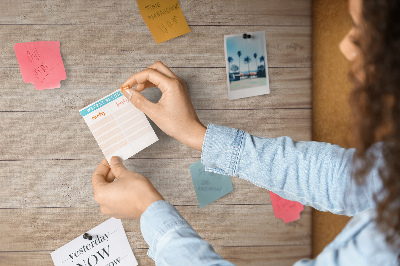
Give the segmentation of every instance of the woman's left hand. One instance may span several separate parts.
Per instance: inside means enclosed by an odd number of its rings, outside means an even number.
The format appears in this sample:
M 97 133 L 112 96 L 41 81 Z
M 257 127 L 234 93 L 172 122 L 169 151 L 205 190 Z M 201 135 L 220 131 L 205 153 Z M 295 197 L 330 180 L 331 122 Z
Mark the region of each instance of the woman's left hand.
M 103 214 L 112 216 L 116 218 L 130 218 L 139 219 L 145 210 L 154 202 L 160 200 L 165 200 L 152 184 L 148 178 L 140 174 L 132 172 L 125 168 L 125 167 L 119 157 L 112 157 L 109 165 L 106 159 L 103 159 L 96 169 L 92 177 L 92 184 L 94 191 L 94 199 L 100 206 L 100 210 Z M 114 183 L 114 179 L 117 179 Z

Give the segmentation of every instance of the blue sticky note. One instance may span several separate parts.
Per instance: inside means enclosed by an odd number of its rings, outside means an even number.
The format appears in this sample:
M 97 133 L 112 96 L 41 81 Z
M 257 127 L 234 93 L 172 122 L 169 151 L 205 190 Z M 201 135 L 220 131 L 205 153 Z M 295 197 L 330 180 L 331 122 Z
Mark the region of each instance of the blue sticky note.
M 190 170 L 194 187 L 199 204 L 201 208 L 220 198 L 224 196 L 233 190 L 232 184 L 230 176 L 227 176 L 210 172 L 206 172 L 204 165 L 201 164 L 201 160 L 189 166 Z

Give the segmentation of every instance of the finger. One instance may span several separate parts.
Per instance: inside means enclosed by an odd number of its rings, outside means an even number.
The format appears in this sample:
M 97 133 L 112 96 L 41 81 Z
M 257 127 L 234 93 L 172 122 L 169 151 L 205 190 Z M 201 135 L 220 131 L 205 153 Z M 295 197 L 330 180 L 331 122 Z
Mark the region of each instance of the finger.
M 169 68 L 160 61 L 157 61 L 157 62 L 147 68 L 151 68 L 154 69 L 163 74 L 171 78 L 178 78 Z
M 119 179 L 124 178 L 124 174 L 128 171 L 124 165 L 122 164 L 122 160 L 118 157 L 117 156 L 113 156 L 110 160 L 110 164 L 111 170 L 116 178 Z
M 144 83 L 148 81 L 155 85 L 157 87 L 163 92 L 168 88 L 168 84 L 169 86 L 173 80 L 169 77 L 156 70 L 151 68 L 147 68 L 147 69 L 133 75 L 126 80 L 121 86 L 121 88 L 128 86 L 131 88 L 136 85 L 142 83 Z
M 169 68 L 160 61 L 159 61 L 148 67 L 149 68 L 153 69 L 163 74 L 168 77 L 175 79 L 179 79 Z M 139 92 L 148 88 L 155 87 L 157 86 L 155 85 L 149 81 L 144 82 L 146 83 L 141 83 L 137 84 L 135 90 Z
M 110 212 L 109 208 L 106 207 L 102 205 L 100 205 L 100 212 L 105 215 L 110 215 L 111 212 Z
M 110 183 L 114 181 L 115 179 L 115 177 L 112 171 L 109 171 L 105 179 L 106 181 L 106 182 Z
M 147 81 L 144 83 L 137 84 L 135 90 L 139 92 L 140 92 L 148 88 L 157 87 L 154 84 L 148 81 Z
M 129 89 L 132 89 L 136 91 L 140 92 L 148 88 L 155 87 L 157 86 L 152 83 L 148 81 L 144 82 L 146 83 L 140 83 L 138 84 L 134 87 L 130 88 L 128 85 L 124 87 L 122 86 L 120 87 L 122 94 L 125 90 Z
M 123 92 L 124 95 L 133 105 L 152 119 L 153 118 L 153 114 L 157 108 L 157 104 L 153 103 L 140 93 L 132 89 L 125 89 Z
M 106 159 L 103 159 L 95 170 L 95 171 L 91 179 L 94 190 L 98 189 L 98 187 L 102 185 L 107 184 L 106 179 L 107 176 L 110 171 L 110 168 L 108 163 Z

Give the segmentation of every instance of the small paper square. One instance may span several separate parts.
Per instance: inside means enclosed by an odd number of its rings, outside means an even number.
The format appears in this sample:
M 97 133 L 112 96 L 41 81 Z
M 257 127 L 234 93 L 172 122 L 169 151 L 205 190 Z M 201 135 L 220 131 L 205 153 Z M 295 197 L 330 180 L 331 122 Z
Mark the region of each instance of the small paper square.
M 33 84 L 36 90 L 60 88 L 60 81 L 67 78 L 63 62 L 60 51 L 60 41 L 39 41 L 37 42 L 19 43 L 15 44 L 14 48 L 24 82 Z
M 139 10 L 146 24 L 153 36 L 157 43 L 160 43 L 185 34 L 191 31 L 186 21 L 180 6 L 178 0 L 159 0 L 155 2 L 144 0 L 137 0 Z
M 304 210 L 304 206 L 301 203 L 293 201 L 287 200 L 274 193 L 270 191 L 271 202 L 273 207 L 274 213 L 276 218 L 281 219 L 286 223 L 287 223 L 300 219 L 300 213 Z
M 231 192 L 233 188 L 230 176 L 227 176 L 210 172 L 205 171 L 205 167 L 201 164 L 201 160 L 189 166 L 190 170 L 194 187 L 199 204 L 201 208 L 222 197 Z

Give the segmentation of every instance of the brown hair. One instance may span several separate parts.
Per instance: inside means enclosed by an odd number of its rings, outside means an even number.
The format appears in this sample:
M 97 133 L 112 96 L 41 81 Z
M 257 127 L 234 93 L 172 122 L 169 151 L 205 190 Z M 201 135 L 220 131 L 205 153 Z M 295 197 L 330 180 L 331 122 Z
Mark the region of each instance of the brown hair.
M 382 190 L 375 195 L 376 208 L 377 214 L 376 221 L 381 232 L 385 234 L 387 243 L 398 250 L 400 249 L 400 22 L 399 18 L 400 12 L 400 0 L 363 0 L 362 9 L 362 17 L 361 34 L 355 42 L 359 47 L 362 55 L 362 65 L 359 66 L 366 78 L 358 79 L 356 73 L 357 69 L 353 69 L 350 75 L 354 88 L 350 101 L 355 119 L 355 130 L 357 141 L 357 151 L 355 159 L 363 164 L 355 169 L 354 176 L 359 183 L 363 182 L 375 163 L 377 158 L 366 151 L 376 142 L 382 141 L 382 157 L 385 165 L 378 170 L 383 186 Z

